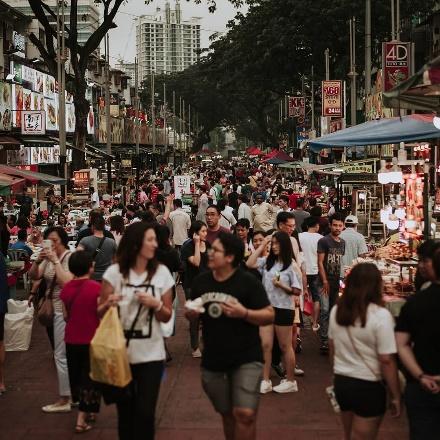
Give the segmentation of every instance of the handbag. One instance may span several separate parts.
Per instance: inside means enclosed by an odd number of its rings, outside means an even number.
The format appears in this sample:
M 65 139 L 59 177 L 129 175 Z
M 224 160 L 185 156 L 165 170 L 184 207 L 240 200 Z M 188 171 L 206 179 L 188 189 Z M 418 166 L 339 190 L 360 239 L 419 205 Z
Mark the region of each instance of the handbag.
M 38 300 L 37 307 L 37 318 L 40 324 L 46 327 L 50 327 L 53 326 L 54 316 L 54 310 L 52 298 L 56 283 L 56 272 L 53 278 L 49 287 L 45 294 L 42 298 Z M 66 252 L 60 261 L 61 265 L 66 255 L 70 252 Z

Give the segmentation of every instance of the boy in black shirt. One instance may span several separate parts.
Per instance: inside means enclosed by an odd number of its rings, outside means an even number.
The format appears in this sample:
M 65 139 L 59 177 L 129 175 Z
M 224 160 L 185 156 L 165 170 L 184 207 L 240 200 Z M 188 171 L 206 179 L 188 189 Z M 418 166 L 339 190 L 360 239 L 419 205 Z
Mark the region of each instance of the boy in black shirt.
M 212 272 L 199 275 L 193 283 L 192 299 L 201 298 L 206 311 L 199 316 L 203 322 L 204 348 L 202 362 L 202 385 L 217 412 L 222 415 L 225 435 L 226 439 L 254 439 L 256 434 L 256 416 L 259 399 L 259 388 L 262 375 L 263 358 L 258 326 L 272 324 L 274 317 L 274 313 L 261 282 L 238 267 L 244 255 L 244 244 L 232 234 L 220 233 L 209 251 L 209 266 Z M 186 312 L 188 319 L 193 319 L 200 314 L 192 309 Z

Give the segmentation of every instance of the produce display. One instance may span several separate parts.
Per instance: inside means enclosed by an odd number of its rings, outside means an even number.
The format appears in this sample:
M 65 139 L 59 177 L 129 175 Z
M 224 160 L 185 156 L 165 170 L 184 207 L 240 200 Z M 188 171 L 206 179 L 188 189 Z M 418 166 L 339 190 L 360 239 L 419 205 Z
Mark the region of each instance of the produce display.
M 408 245 L 404 243 L 392 243 L 388 245 L 377 249 L 375 253 L 375 257 L 378 258 L 393 259 L 391 260 L 401 261 L 410 259 L 412 257 L 412 253 Z

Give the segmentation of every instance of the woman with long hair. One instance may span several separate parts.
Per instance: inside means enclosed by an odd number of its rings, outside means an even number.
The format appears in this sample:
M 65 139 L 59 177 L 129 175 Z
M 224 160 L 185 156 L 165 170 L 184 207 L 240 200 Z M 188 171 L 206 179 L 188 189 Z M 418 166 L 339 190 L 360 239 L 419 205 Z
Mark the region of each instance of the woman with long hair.
M 119 440 L 154 439 L 155 429 L 155 410 L 158 397 L 166 352 L 160 322 L 168 322 L 172 313 L 172 290 L 174 280 L 166 266 L 158 262 L 155 256 L 158 245 L 155 230 L 155 225 L 151 223 L 137 222 L 127 227 L 116 253 L 116 263 L 110 266 L 104 274 L 99 303 L 98 312 L 101 316 L 112 306 L 118 305 L 122 326 L 128 338 L 128 354 L 132 375 L 130 398 L 117 404 Z
M 345 439 L 373 440 L 377 438 L 378 430 L 386 409 L 386 384 L 389 389 L 391 398 L 390 402 L 393 416 L 398 416 L 400 412 L 400 392 L 395 355 L 397 351 L 394 335 L 394 321 L 389 311 L 383 306 L 382 291 L 382 278 L 377 266 L 369 262 L 355 265 L 347 277 L 344 292 L 331 312 L 329 328 L 329 341 L 330 355 L 333 362 L 335 396 L 340 407 Z
M 191 291 L 194 278 L 201 273 L 208 270 L 208 250 L 210 246 L 206 240 L 207 234 L 207 225 L 201 221 L 194 221 L 189 231 L 190 240 L 183 245 L 181 249 L 181 257 L 184 271 L 183 286 L 186 300 L 191 299 Z M 201 358 L 201 353 L 199 347 L 199 328 L 200 324 L 199 319 L 190 320 L 190 341 L 193 358 Z
M 267 236 L 255 252 L 251 254 L 246 263 L 249 268 L 258 268 L 262 276 L 262 281 L 268 295 L 269 300 L 275 311 L 274 325 L 260 326 L 260 334 L 265 362 L 260 390 L 262 394 L 272 391 L 283 393 L 299 391 L 294 377 L 295 355 L 292 344 L 292 333 L 295 307 L 293 296 L 301 294 L 301 283 L 293 268 L 292 262 L 294 257 L 290 238 L 286 232 L 277 232 L 271 236 Z M 286 373 L 286 380 L 282 380 L 280 384 L 272 388 L 272 383 L 270 379 L 274 334 L 276 334 L 282 354 L 283 362 Z M 261 257 L 270 241 L 271 248 L 268 257 Z
M 44 233 L 44 239 L 51 242 L 50 246 L 44 246 L 38 257 L 33 263 L 29 272 L 31 278 L 35 280 L 40 280 L 44 278 L 47 287 L 46 294 L 51 295 L 54 311 L 53 327 L 47 327 L 48 335 L 54 350 L 54 358 L 57 371 L 60 397 L 58 401 L 53 404 L 47 405 L 41 409 L 45 412 L 65 412 L 70 411 L 71 407 L 70 399 L 71 395 L 69 382 L 65 343 L 64 339 L 65 325 L 62 302 L 60 298 L 60 294 L 61 290 L 67 282 L 71 281 L 73 277 L 69 270 L 68 263 L 70 255 L 68 248 L 68 235 L 62 227 L 49 227 Z

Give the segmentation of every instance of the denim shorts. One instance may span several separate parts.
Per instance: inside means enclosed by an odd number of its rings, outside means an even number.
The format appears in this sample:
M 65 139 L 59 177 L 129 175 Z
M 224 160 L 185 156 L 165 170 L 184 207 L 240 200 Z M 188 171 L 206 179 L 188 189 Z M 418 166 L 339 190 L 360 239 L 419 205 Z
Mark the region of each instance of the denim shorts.
M 317 274 L 315 275 L 307 275 L 307 281 L 309 289 L 312 299 L 313 302 L 318 302 L 320 301 L 322 285 L 321 286 L 319 275 Z
M 246 408 L 256 410 L 258 407 L 260 396 L 260 383 L 262 379 L 263 364 L 260 362 L 252 362 L 241 365 L 233 370 L 218 372 L 202 368 L 202 387 L 213 405 L 215 410 L 221 414 L 228 414 L 232 413 L 233 408 Z

